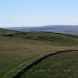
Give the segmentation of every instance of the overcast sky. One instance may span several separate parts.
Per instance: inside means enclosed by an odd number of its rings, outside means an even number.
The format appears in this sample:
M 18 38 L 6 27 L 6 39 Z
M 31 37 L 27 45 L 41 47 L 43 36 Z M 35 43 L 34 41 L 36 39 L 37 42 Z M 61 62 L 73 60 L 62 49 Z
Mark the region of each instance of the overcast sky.
M 51 25 L 77 25 L 78 23 L 78 0 L 0 0 L 0 27 L 3 26 L 1 27 L 10 26 L 36 26 Z

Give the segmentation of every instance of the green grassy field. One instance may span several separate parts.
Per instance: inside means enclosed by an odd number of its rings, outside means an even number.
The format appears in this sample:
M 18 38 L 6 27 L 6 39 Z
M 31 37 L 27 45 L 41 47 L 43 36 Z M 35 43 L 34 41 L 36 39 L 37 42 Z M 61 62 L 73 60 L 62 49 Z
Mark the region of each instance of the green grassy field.
M 25 72 L 19 77 L 22 78 L 44 78 L 42 77 L 47 78 L 78 78 L 78 51 L 76 52 L 73 51 L 71 54 L 71 52 L 69 53 L 64 53 L 49 57 L 46 59 L 42 61 L 38 64 L 33 66 L 32 68 Z
M 56 33 L 44 33 L 42 32 L 38 33 L 34 32 L 36 33 L 29 32 L 31 33 L 18 32 L 12 31 L 1 29 L 0 30 L 0 78 L 12 78 L 12 76 L 16 74 L 18 71 L 22 70 L 23 67 L 29 64 L 33 61 L 41 56 L 42 56 L 51 52 L 54 52 L 59 50 L 70 49 L 77 49 L 78 47 L 78 38 L 77 36 L 73 36 L 67 35 Z

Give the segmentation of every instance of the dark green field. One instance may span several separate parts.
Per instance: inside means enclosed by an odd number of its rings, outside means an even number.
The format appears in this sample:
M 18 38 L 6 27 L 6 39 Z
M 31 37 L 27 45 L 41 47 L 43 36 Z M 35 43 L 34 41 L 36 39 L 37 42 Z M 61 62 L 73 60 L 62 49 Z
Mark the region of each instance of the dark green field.
M 5 29 L 4 31 L 4 29 L 0 29 L 0 78 L 11 78 L 17 73 L 23 69 L 24 67 L 25 66 L 31 63 L 38 58 L 46 54 L 54 52 L 60 50 L 73 49 L 77 49 L 78 47 L 78 37 L 76 36 L 64 34 L 57 33 L 43 32 L 31 32 L 27 33 L 23 32 L 10 31 Z M 55 58 L 57 57 L 53 57 L 51 58 L 47 58 L 49 59 L 45 60 L 41 63 L 40 64 L 42 70 L 43 66 L 46 68 L 50 65 L 53 64 L 53 66 L 55 66 L 57 65 L 56 62 L 57 61 L 60 65 L 62 61 L 63 62 L 63 63 L 67 64 L 69 63 L 65 62 L 64 63 L 62 59 L 61 61 L 61 57 L 57 59 Z M 36 78 L 40 78 L 40 75 L 43 76 L 41 75 L 43 74 L 37 75 L 38 73 L 35 75 L 35 72 L 33 76 L 32 72 L 28 71 L 25 76 L 27 76 L 26 78 L 28 77 L 28 78 Z M 73 53 L 72 55 L 72 59 L 70 58 L 71 60 L 75 60 L 76 59 L 76 63 L 78 59 L 76 54 L 74 55 Z M 63 73 L 60 72 L 61 70 L 61 68 L 58 74 L 57 77 L 54 76 L 56 75 L 53 75 L 53 78 L 59 78 L 59 77 L 63 78 L 62 77 L 59 75 Z M 45 77 L 43 78 L 47 78 L 48 75 L 50 77 L 48 78 L 52 78 L 52 74 L 51 77 L 50 76 L 51 70 L 49 74 L 48 72 L 47 75 L 45 71 L 45 73 L 42 73 L 44 74 L 42 75 L 46 74 Z M 76 68 L 78 67 L 74 64 L 74 65 L 70 62 L 71 65 L 73 65 L 73 70 L 78 69 Z M 58 69 L 58 65 L 57 68 L 54 67 L 53 71 L 57 70 Z M 66 54 L 65 59 L 67 58 L 68 59 L 67 57 L 71 55 L 67 55 Z M 63 66 L 59 66 L 59 68 L 62 67 L 63 69 Z M 29 77 L 29 73 L 31 74 L 30 77 Z M 56 59 L 55 61 L 52 59 Z M 74 69 L 75 65 L 76 67 L 75 69 Z M 34 71 L 34 67 L 32 70 Z M 56 73 L 57 72 L 53 73 L 56 74 Z M 72 74 L 74 74 L 73 71 Z M 23 75 L 22 77 L 24 78 Z M 76 55 L 76 57 L 74 56 Z M 37 65 L 36 67 L 38 67 Z M 66 75 L 65 77 L 67 77 Z M 71 76 L 70 78 L 72 78 Z M 74 76 L 73 78 L 75 78 Z M 49 63 L 46 63 L 47 62 Z M 52 64 L 49 64 L 50 63 Z M 28 75 L 27 74 L 28 72 Z
M 21 75 L 20 78 L 44 78 L 42 77 L 47 78 L 78 78 L 78 51 L 76 52 L 75 51 L 68 53 L 64 53 L 49 57 L 38 64 L 33 66 L 33 67 Z

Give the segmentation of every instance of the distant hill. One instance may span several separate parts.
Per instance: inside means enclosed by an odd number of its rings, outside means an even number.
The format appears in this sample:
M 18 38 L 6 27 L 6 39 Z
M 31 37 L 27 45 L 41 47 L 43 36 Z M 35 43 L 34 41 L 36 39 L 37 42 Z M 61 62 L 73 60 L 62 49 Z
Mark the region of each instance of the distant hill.
M 53 32 L 64 33 L 73 34 L 77 35 L 78 33 L 78 26 L 76 25 L 49 25 L 51 26 L 47 26 L 37 27 L 17 27 L 7 28 L 9 29 L 18 31 L 27 32 Z
M 17 32 L 13 30 L 12 31 L 10 30 L 4 29 L 0 29 L 0 38 L 18 38 L 31 40 L 35 40 L 44 41 L 48 41 L 52 43 L 52 44 L 65 45 L 78 45 L 78 36 L 65 34 L 60 33 L 48 32 Z

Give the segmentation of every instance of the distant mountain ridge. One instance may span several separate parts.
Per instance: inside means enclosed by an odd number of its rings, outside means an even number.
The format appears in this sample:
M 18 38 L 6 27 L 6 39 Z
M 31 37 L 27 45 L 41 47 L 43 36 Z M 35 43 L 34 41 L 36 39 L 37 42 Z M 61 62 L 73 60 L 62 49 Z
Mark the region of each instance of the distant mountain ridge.
M 78 34 L 78 25 L 51 25 L 49 26 L 36 27 L 17 27 L 7 28 L 9 29 L 23 32 L 52 32 L 63 33 L 74 34 Z

